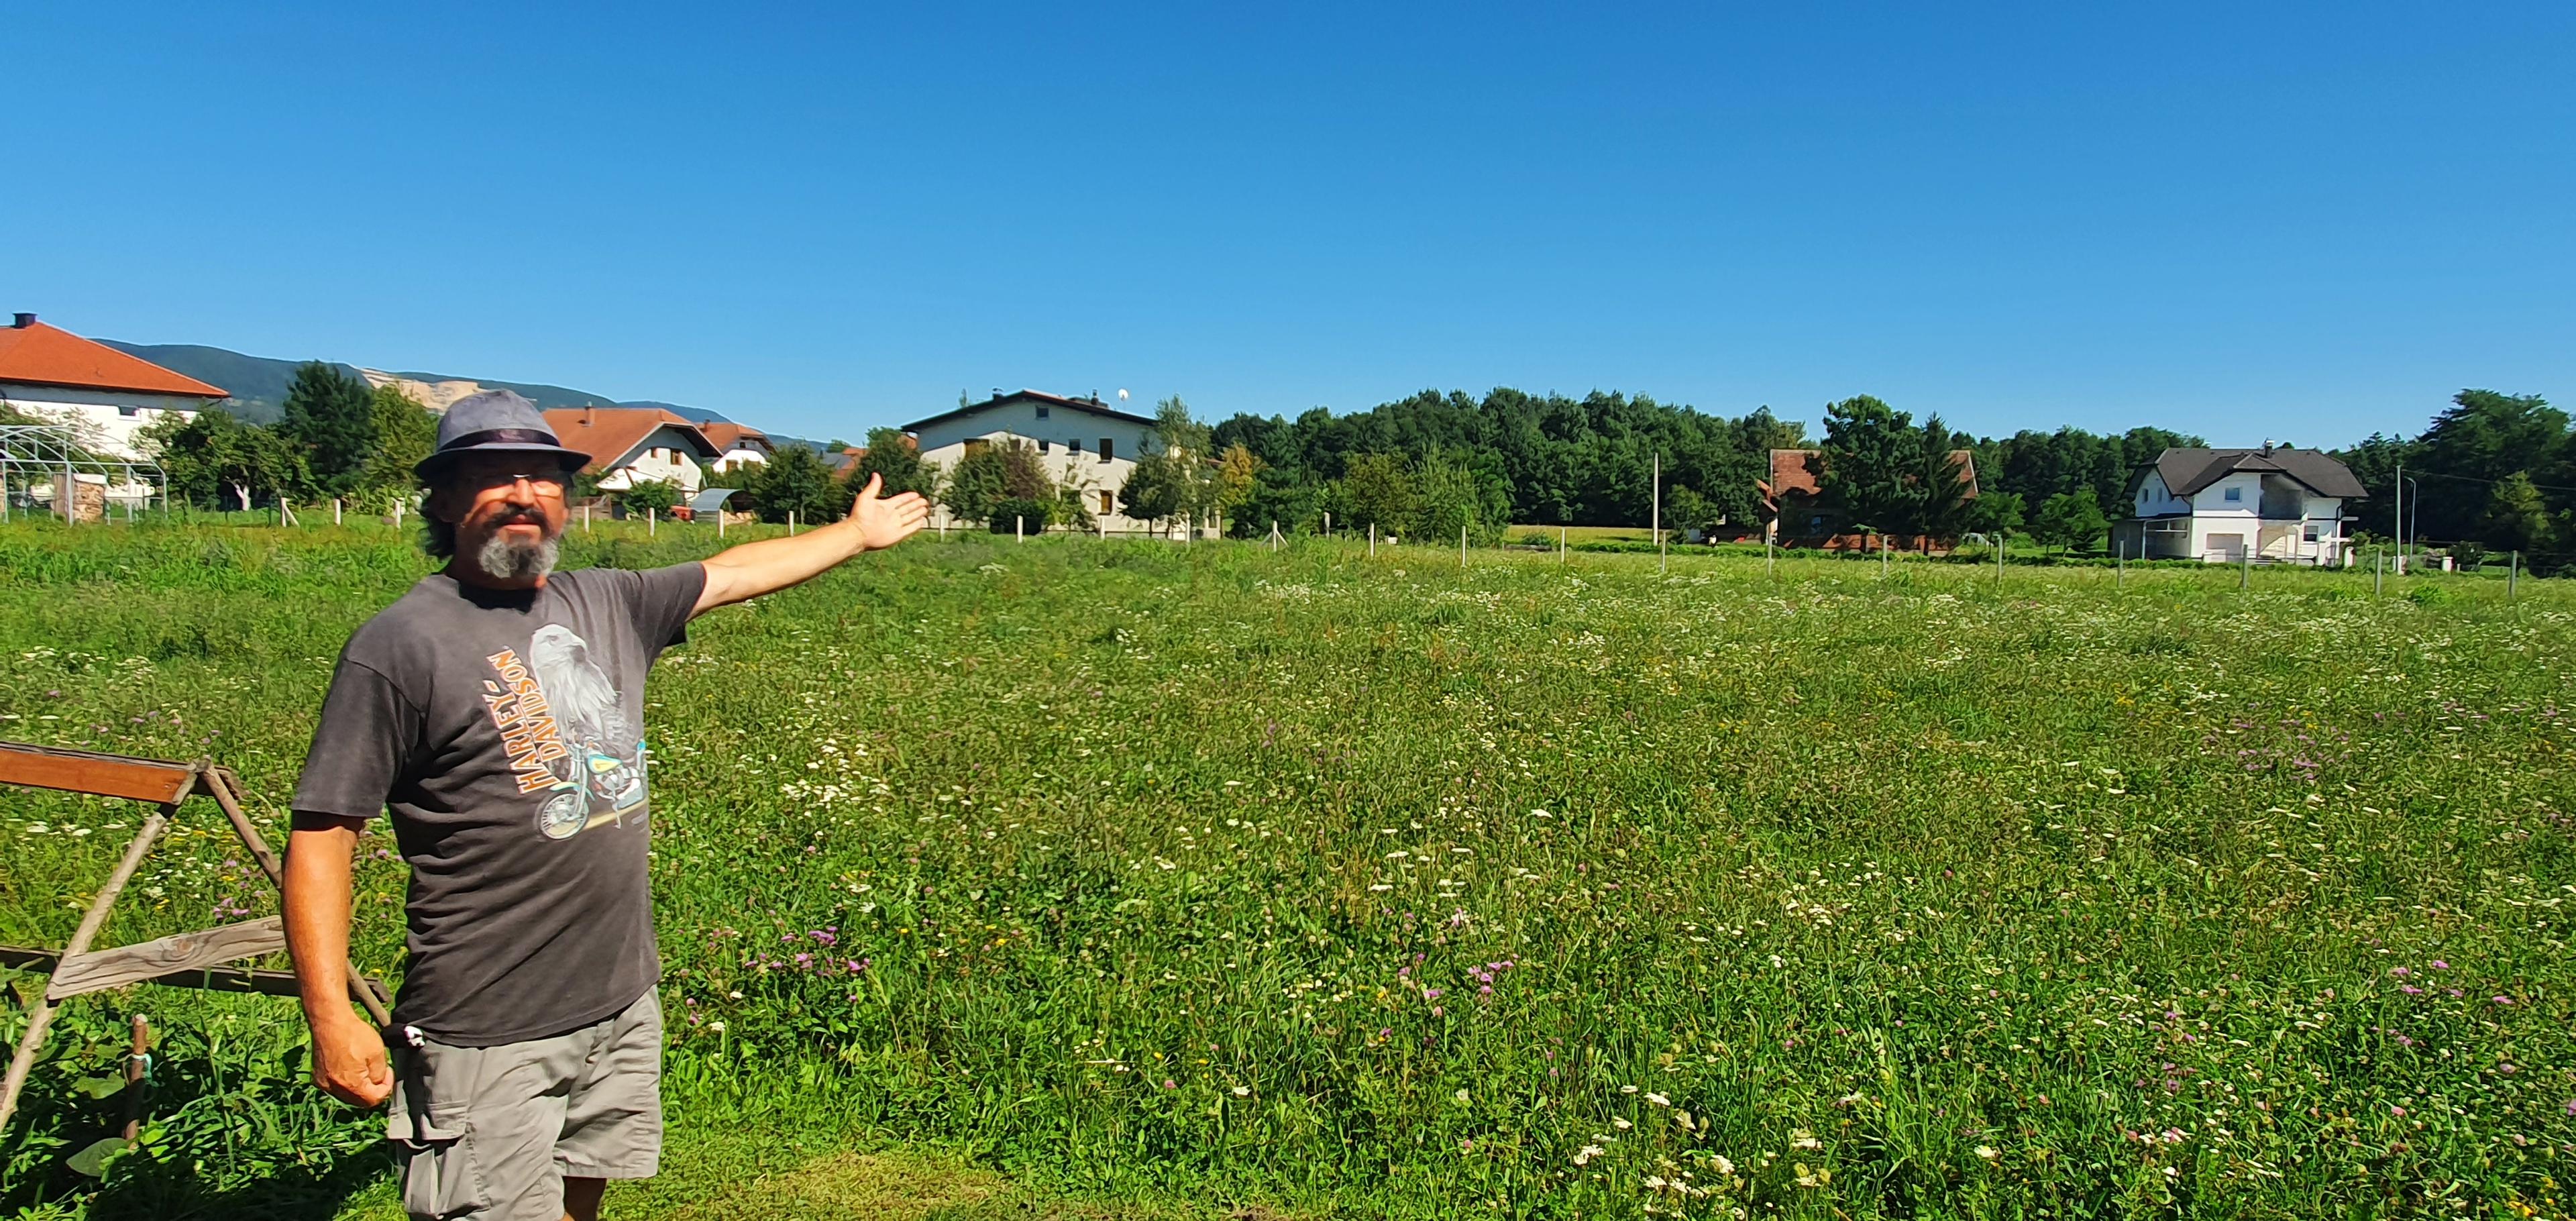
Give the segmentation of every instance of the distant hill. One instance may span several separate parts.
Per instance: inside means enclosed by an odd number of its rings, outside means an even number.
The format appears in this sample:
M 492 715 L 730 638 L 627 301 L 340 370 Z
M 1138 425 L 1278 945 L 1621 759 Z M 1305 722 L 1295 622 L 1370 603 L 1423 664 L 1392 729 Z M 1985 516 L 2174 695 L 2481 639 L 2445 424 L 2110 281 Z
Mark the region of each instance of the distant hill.
M 272 423 L 279 419 L 296 369 L 303 361 L 252 356 L 215 347 L 178 344 L 139 344 L 102 338 L 101 343 L 172 370 L 226 388 L 232 395 L 223 405 L 235 415 L 253 423 Z M 523 395 L 543 409 L 601 406 L 661 408 L 697 422 L 729 421 L 730 417 L 712 410 L 655 401 L 623 401 L 562 386 L 419 372 L 385 372 L 343 363 L 336 365 L 345 374 L 379 384 L 396 380 L 424 404 L 440 411 L 457 399 L 481 389 L 508 389 Z

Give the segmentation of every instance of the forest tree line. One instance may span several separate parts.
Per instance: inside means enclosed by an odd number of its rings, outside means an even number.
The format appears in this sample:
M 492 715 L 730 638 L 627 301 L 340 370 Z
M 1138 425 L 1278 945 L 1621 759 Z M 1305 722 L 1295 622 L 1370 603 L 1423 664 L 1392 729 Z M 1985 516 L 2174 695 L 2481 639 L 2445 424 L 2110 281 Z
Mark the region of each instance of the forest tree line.
M 1142 521 L 1224 522 L 1235 535 L 1318 531 L 1324 520 L 1411 537 L 1499 539 L 1508 525 L 1642 526 L 1650 520 L 1659 463 L 1666 527 L 1728 538 L 1757 524 L 1773 449 L 1819 451 L 1817 508 L 1841 527 L 1900 535 L 2025 534 L 2080 549 L 2100 547 L 2108 521 L 2125 516 L 2133 473 L 2168 447 L 2206 445 L 2202 438 L 2147 425 L 2111 435 L 2070 427 L 1981 438 L 1864 395 L 1825 406 L 1819 434 L 1764 407 L 1734 418 L 1612 391 L 1572 397 L 1499 388 L 1482 395 L 1427 391 L 1347 415 L 1316 407 L 1294 418 L 1238 414 L 1210 427 L 1176 397 L 1158 404 L 1156 437 L 1119 494 L 1120 511 Z M 2537 396 L 2464 389 L 2415 436 L 2376 435 L 2336 453 L 2370 493 L 2349 508 L 2363 537 L 2394 538 L 2402 470 L 2411 536 L 2462 551 L 2520 551 L 2545 570 L 2562 566 L 2576 550 L 2576 433 L 2567 414 Z M 214 409 L 145 430 L 177 500 L 228 507 L 339 497 L 380 510 L 412 495 L 411 468 L 433 445 L 436 416 L 393 387 L 374 387 L 318 361 L 299 368 L 279 423 L 255 426 Z M 1032 455 L 1001 444 L 946 473 L 923 464 L 897 429 L 876 428 L 855 477 L 882 476 L 888 491 L 922 490 L 965 521 L 1089 528 L 1088 490 L 1056 486 Z M 812 450 L 790 445 L 746 480 L 762 517 L 827 522 L 846 512 L 849 491 Z M 632 510 L 670 507 L 676 488 L 644 484 L 620 494 Z M 1953 454 L 1973 461 L 1979 495 L 1961 496 Z

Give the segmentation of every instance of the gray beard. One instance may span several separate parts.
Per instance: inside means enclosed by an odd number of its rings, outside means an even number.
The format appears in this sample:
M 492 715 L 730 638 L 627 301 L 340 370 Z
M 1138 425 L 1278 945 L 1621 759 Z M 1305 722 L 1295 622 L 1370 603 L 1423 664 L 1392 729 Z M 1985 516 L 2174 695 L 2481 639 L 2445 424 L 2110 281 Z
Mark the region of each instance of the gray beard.
M 550 574 L 559 559 L 560 543 L 558 538 L 550 537 L 534 543 L 516 542 L 504 535 L 496 533 L 487 539 L 475 553 L 473 562 L 483 574 L 495 580 L 510 581 L 527 580 Z

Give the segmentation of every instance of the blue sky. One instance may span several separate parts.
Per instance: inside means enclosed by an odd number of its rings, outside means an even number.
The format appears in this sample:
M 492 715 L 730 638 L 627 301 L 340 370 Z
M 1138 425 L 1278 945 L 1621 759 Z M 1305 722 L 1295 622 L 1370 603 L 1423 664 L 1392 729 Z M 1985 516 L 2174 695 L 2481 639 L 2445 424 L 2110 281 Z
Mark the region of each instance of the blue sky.
M 2229 443 L 2343 444 L 2375 430 L 2414 431 L 2463 385 L 2576 399 L 2574 5 L 2249 5 L 1273 6 L 543 7 L 432 6 L 14 5 L 5 31 L 14 187 L 1 193 L 0 303 L 91 335 L 520 380 L 707 406 L 780 431 L 854 436 L 1001 386 L 1185 396 L 1202 417 L 1365 407 L 1424 388 L 1637 391 L 1731 415 L 1761 405 L 1812 422 L 1826 401 L 1864 391 L 1974 431 L 2165 424 Z

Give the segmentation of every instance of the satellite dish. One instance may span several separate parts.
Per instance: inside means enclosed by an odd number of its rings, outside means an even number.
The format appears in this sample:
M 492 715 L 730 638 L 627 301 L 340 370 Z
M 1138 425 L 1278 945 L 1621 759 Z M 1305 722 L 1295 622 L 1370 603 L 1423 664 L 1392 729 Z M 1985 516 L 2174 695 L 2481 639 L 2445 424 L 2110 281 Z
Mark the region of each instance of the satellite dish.
M 1123 402 L 1129 400 L 1129 393 L 1126 389 L 1122 388 L 1117 391 L 1119 400 Z

